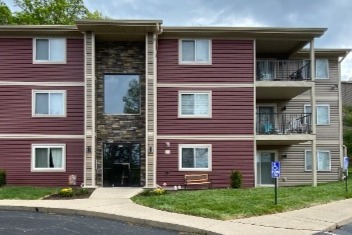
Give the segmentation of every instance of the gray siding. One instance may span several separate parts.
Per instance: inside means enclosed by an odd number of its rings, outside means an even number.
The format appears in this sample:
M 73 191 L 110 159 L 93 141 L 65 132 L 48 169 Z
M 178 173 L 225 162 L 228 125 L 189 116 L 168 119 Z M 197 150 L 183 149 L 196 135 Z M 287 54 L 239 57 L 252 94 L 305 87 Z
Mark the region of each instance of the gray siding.
M 339 89 L 331 87 L 336 84 L 339 84 L 338 61 L 334 58 L 329 58 L 329 79 L 316 79 L 316 104 L 326 104 L 330 106 L 330 125 L 317 125 L 316 130 L 317 150 L 326 150 L 330 151 L 331 161 L 331 172 L 318 172 L 318 182 L 325 182 L 338 180 L 340 172 L 340 134 L 339 130 L 340 126 L 339 107 Z M 305 171 L 305 150 L 311 150 L 311 142 L 306 143 L 290 146 L 258 146 L 258 150 L 278 150 L 278 159 L 281 163 L 282 166 L 281 177 L 278 183 L 283 186 L 291 186 L 301 184 L 312 184 L 312 173 L 309 171 Z M 265 100 L 258 100 L 257 103 L 276 103 L 278 112 L 289 113 L 304 113 L 304 104 L 310 104 L 310 91 L 308 91 L 290 100 L 273 100 L 269 101 Z M 288 158 L 282 158 L 282 155 L 286 155 Z M 319 57 L 317 54 L 317 60 Z

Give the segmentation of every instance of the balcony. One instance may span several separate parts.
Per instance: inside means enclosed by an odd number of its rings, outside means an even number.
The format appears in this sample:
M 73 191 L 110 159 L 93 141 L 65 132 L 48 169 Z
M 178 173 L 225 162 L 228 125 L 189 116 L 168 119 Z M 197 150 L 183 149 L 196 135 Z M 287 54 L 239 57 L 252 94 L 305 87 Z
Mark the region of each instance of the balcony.
M 256 134 L 257 144 L 262 145 L 291 145 L 306 142 L 312 140 L 313 136 L 311 133 L 311 114 L 293 113 L 257 113 L 256 118 Z
M 311 80 L 310 71 L 310 62 L 307 60 L 257 60 L 256 69 L 256 83 L 257 99 L 290 99 L 298 95 L 303 93 L 311 88 L 312 84 L 310 81 Z

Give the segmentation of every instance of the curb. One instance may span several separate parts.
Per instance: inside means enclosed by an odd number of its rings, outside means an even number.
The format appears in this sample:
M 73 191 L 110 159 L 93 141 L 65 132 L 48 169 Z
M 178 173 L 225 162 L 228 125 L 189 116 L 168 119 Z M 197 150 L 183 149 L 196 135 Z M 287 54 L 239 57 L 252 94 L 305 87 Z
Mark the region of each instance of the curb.
M 137 218 L 124 216 L 113 214 L 83 210 L 70 209 L 64 208 L 54 208 L 40 207 L 18 206 L 0 206 L 0 210 L 13 211 L 37 212 L 50 214 L 50 213 L 54 214 L 71 215 L 79 215 L 83 216 L 99 218 L 103 219 L 118 220 L 124 222 L 154 227 L 165 229 L 173 230 L 181 232 L 185 232 L 201 234 L 212 235 L 220 235 L 220 233 L 217 233 L 203 229 L 196 228 L 182 225 L 163 222 L 151 220 Z
M 348 224 L 352 223 L 352 217 L 347 219 L 346 219 L 339 222 L 335 223 L 332 225 L 322 230 L 322 232 L 329 232 L 335 230 Z

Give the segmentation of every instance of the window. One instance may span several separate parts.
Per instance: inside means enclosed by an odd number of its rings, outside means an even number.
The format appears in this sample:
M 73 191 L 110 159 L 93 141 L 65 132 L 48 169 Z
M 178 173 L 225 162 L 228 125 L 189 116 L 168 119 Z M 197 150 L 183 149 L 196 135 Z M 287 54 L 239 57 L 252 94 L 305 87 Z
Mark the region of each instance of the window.
M 329 125 L 330 123 L 330 109 L 329 105 L 325 105 L 326 104 L 322 105 L 316 105 L 317 111 L 316 124 L 319 125 Z M 304 113 L 306 114 L 310 114 L 311 112 L 311 105 L 304 105 Z M 307 120 L 305 123 L 307 124 Z
M 124 74 L 122 75 L 116 74 L 110 75 L 104 75 L 104 113 L 106 114 L 115 115 L 140 114 L 140 88 L 139 75 L 128 75 Z
M 179 92 L 179 117 L 196 118 L 207 118 L 211 117 L 211 92 Z
M 36 38 L 38 39 L 34 39 L 33 44 L 33 56 L 34 62 L 39 63 L 65 63 L 66 59 L 66 39 L 62 38 Z
M 327 73 L 329 72 L 328 65 L 329 67 L 328 60 L 326 59 L 316 59 L 316 78 L 319 79 L 325 79 L 329 78 L 329 74 Z
M 211 145 L 180 145 L 179 148 L 179 170 L 205 171 L 211 171 Z
M 60 144 L 48 145 L 45 144 L 41 145 L 32 145 L 32 171 L 65 171 L 66 158 L 65 155 L 65 146 L 64 144 Z
M 180 63 L 193 63 L 206 64 L 210 64 L 211 62 L 211 42 L 210 40 L 200 39 L 195 40 L 191 39 L 186 39 L 188 40 L 180 40 L 180 50 L 181 54 L 180 59 Z
M 330 151 L 322 150 L 318 150 L 317 153 L 317 170 L 320 171 L 331 171 L 331 162 Z M 310 150 L 306 150 L 305 153 L 305 170 L 307 171 L 311 171 L 312 169 L 312 151 Z
M 66 114 L 66 91 L 41 91 L 35 90 L 37 91 L 33 91 L 32 110 L 32 116 L 38 116 L 38 117 L 42 116 L 49 117 L 47 116 L 58 117 L 64 117 Z

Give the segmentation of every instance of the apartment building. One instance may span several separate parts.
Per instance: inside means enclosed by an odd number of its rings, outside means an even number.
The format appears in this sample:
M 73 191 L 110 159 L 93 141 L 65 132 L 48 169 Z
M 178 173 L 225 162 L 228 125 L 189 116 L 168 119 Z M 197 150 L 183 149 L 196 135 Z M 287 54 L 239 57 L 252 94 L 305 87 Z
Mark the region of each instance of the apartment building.
M 282 170 L 279 185 L 287 186 L 339 180 L 341 172 L 342 146 L 341 93 L 339 63 L 350 51 L 346 49 L 316 49 L 313 42 L 324 34 L 326 28 L 246 28 L 224 27 L 165 27 L 160 20 L 80 20 L 73 26 L 0 26 L 0 95 L 3 101 L 0 113 L 0 167 L 7 170 L 9 184 L 28 185 L 67 185 L 70 178 L 75 184 L 87 187 L 108 187 L 131 186 L 154 187 L 165 183 L 170 186 L 183 185 L 184 175 L 194 173 L 207 173 L 215 188 L 229 187 L 232 170 L 238 170 L 243 174 L 245 187 L 265 186 L 273 184 L 270 167 L 272 161 L 281 161 Z

